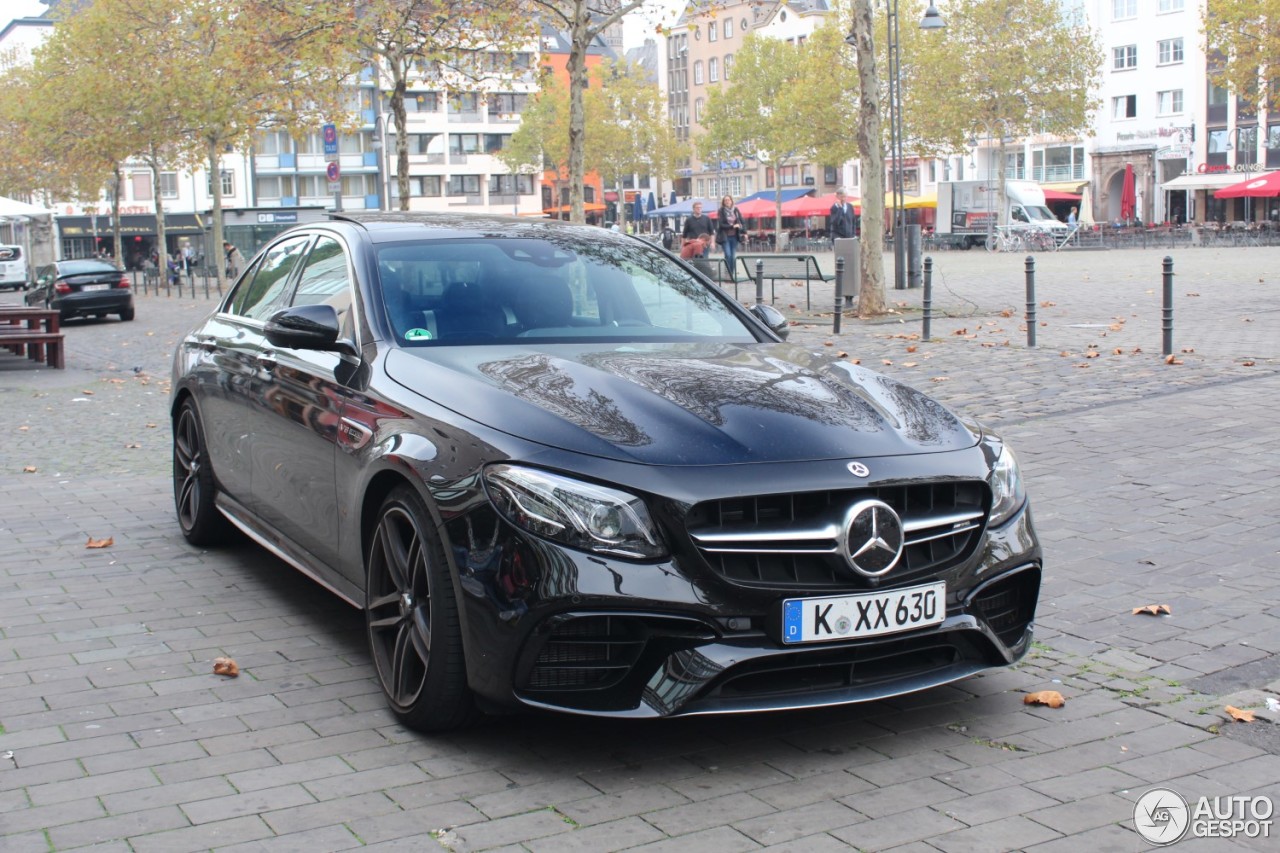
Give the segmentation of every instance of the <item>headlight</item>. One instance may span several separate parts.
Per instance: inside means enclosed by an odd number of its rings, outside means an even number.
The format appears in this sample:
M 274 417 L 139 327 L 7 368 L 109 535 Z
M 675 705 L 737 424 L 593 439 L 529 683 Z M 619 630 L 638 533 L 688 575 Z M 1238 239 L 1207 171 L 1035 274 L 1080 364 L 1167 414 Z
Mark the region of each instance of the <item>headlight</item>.
M 493 465 L 486 469 L 484 477 L 490 499 L 506 519 L 523 530 L 577 549 L 631 558 L 652 559 L 665 556 L 667 552 L 642 500 L 634 495 L 538 470 L 504 465 Z
M 993 527 L 1001 525 L 1016 513 L 1023 505 L 1026 499 L 1025 491 L 1015 456 L 1008 446 L 1004 445 L 988 479 L 993 495 L 993 500 L 989 523 Z

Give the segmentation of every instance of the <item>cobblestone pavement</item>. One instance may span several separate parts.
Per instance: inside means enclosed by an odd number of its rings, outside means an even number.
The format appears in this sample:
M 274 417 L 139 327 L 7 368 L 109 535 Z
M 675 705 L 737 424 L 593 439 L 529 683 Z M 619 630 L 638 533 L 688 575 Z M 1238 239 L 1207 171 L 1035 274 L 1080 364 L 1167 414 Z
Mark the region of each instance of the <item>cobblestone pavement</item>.
M 1021 665 L 907 698 L 823 711 L 636 724 L 536 716 L 496 718 L 452 736 L 422 737 L 399 728 L 385 710 L 366 655 L 360 616 L 253 545 L 193 550 L 176 534 L 168 478 L 167 369 L 174 341 L 211 306 L 201 298 L 138 297 L 138 320 L 68 322 L 68 370 L 35 369 L 0 356 L 0 850 L 146 851 L 499 850 L 659 850 L 1138 851 L 1150 848 L 1133 830 L 1133 801 L 1156 784 L 1188 796 L 1280 795 L 1280 729 L 1264 698 L 1280 695 L 1280 469 L 1275 448 L 1280 395 L 1280 250 L 1185 249 L 1176 258 L 1176 365 L 1160 358 L 1160 251 L 1037 255 L 1038 348 L 1025 347 L 1023 258 L 959 252 L 937 255 L 934 339 L 918 339 L 920 291 L 891 292 L 901 316 L 871 323 L 846 318 L 842 335 L 830 335 L 831 287 L 815 286 L 813 311 L 803 311 L 803 289 L 779 283 L 779 303 L 796 319 L 792 340 L 837 351 L 906 380 L 1000 429 L 1017 447 L 1029 483 L 1047 562 L 1035 649 Z M 1275 849 L 1273 839 L 1183 840 L 1187 850 Z M 1024 692 L 1057 689 L 1068 699 L 1059 710 L 1023 705 Z M 232 655 L 243 669 L 236 681 L 211 675 L 211 657 Z M 1257 710 L 1257 723 L 1230 723 L 1225 704 Z M 1172 616 L 1132 616 L 1133 606 L 1168 603 Z M 111 548 L 86 550 L 86 538 L 114 538 Z

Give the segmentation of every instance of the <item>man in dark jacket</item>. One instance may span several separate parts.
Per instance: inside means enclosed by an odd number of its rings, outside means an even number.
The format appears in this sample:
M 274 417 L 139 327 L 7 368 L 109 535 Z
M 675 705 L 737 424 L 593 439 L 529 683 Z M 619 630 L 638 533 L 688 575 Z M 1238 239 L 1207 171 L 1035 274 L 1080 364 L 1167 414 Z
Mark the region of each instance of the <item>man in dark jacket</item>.
M 848 203 L 845 190 L 841 188 L 836 191 L 837 202 L 831 206 L 828 221 L 831 234 L 834 238 L 851 238 L 856 236 L 855 227 L 855 214 L 853 205 Z
M 710 217 L 703 213 L 703 206 L 701 202 L 695 202 L 692 207 L 692 215 L 685 220 L 681 237 L 686 241 L 707 237 L 707 246 L 711 245 L 714 241 L 715 228 Z

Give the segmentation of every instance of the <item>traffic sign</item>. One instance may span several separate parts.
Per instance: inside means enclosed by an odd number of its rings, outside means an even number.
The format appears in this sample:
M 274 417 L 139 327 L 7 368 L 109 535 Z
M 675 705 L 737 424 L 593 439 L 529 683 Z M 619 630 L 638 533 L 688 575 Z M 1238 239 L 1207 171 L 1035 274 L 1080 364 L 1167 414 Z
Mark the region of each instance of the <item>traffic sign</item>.
M 327 123 L 322 126 L 322 133 L 323 149 L 325 160 L 330 162 L 337 161 L 339 156 L 338 149 L 338 141 L 336 127 L 333 123 Z
M 335 193 L 340 192 L 341 188 L 341 181 L 340 166 L 337 161 L 330 161 L 326 167 L 326 173 L 328 181 L 328 191 Z

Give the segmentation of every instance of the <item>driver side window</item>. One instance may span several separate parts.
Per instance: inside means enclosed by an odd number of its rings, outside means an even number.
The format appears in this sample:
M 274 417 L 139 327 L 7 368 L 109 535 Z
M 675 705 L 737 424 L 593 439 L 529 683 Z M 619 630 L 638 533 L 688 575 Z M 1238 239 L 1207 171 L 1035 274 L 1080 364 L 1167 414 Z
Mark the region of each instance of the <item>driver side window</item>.
M 301 235 L 281 242 L 272 247 L 262 258 L 251 273 L 242 278 L 230 306 L 230 313 L 253 319 L 264 320 L 277 310 L 282 307 L 291 273 L 297 265 L 311 239 L 310 235 Z

